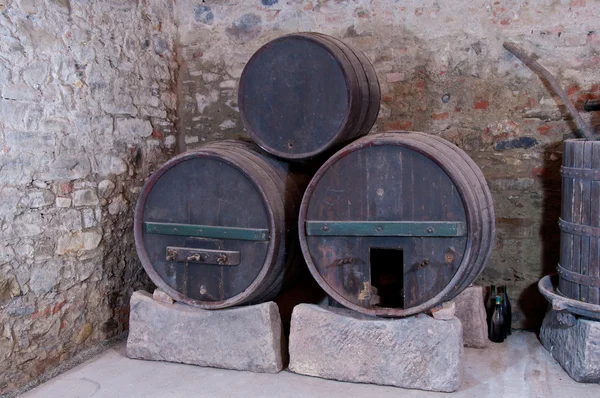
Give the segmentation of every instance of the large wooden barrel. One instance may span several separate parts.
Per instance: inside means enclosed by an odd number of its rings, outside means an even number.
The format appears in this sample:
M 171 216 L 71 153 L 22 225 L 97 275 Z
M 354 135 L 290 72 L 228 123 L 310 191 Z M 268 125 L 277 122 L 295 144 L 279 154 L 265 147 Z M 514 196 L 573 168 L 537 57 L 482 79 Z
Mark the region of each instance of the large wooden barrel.
M 593 304 L 600 304 L 600 142 L 580 139 L 572 139 L 564 141 L 563 165 L 561 169 L 562 181 L 562 209 L 559 224 L 561 232 L 560 262 L 558 266 L 559 280 L 559 292 L 565 296 L 577 300 Z
M 291 281 L 301 259 L 297 235 L 297 216 L 304 185 L 302 176 L 290 170 L 288 164 L 264 154 L 255 145 L 237 141 L 220 141 L 175 157 L 166 163 L 149 178 L 140 195 L 136 207 L 134 227 L 136 247 L 141 263 L 154 283 L 175 299 L 201 308 L 214 309 L 269 300 L 279 293 L 287 282 Z
M 376 74 L 371 64 L 363 53 L 335 38 L 318 33 L 299 33 L 281 37 L 266 44 L 253 55 L 245 67 L 241 76 L 238 103 L 243 124 L 251 137 L 267 152 L 285 159 L 307 159 L 321 154 L 368 133 L 376 120 L 380 104 L 380 89 Z
M 419 313 L 455 296 L 470 284 L 484 268 L 493 247 L 495 231 L 493 202 L 483 174 L 473 161 L 459 148 L 437 136 L 412 132 L 396 132 L 369 135 L 349 144 L 334 155 L 318 170 L 305 192 L 300 211 L 299 226 L 301 247 L 310 271 L 321 286 L 332 298 L 349 308 L 371 315 L 398 317 Z

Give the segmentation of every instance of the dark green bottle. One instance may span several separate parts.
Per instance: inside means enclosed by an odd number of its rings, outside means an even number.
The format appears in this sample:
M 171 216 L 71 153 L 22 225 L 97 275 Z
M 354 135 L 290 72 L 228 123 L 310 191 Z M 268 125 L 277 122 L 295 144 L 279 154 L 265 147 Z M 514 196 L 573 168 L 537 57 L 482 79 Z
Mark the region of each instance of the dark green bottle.
M 502 307 L 501 300 L 501 296 L 496 296 L 495 303 L 495 308 L 491 320 L 489 330 L 490 340 L 493 342 L 500 343 L 504 341 L 506 331 L 505 326 Z
M 504 313 L 504 318 L 506 330 L 506 335 L 511 335 L 512 315 L 512 310 L 509 298 L 507 292 L 507 288 L 505 284 L 502 288 L 503 295 L 503 299 Z
M 504 298 L 504 287 L 500 285 L 497 289 L 497 294 L 500 298 L 500 307 L 502 312 L 503 320 L 504 318 L 503 338 L 505 339 L 507 338 L 506 319 L 506 304 Z
M 488 331 L 490 326 L 491 320 L 495 306 L 496 288 L 496 287 L 493 283 L 490 288 L 490 290 L 486 303 L 486 309 L 487 321 Z M 488 333 L 488 337 L 490 337 L 489 335 Z

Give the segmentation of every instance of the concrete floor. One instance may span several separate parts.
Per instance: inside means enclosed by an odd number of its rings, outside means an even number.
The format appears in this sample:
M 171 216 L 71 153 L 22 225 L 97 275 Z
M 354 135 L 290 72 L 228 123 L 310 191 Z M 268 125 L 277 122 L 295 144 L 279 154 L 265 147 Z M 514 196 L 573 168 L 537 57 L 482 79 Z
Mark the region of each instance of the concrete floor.
M 197 367 L 189 365 L 133 360 L 126 358 L 124 342 L 22 395 L 23 398 L 44 397 L 160 397 L 322 397 L 425 397 L 450 396 L 446 394 L 363 384 L 345 383 L 304 376 L 285 371 L 275 375 Z M 495 344 L 484 350 L 466 348 L 465 373 L 462 388 L 451 397 L 544 397 L 591 398 L 600 396 L 600 385 L 575 383 L 541 345 L 534 333 L 516 332 L 505 343 Z

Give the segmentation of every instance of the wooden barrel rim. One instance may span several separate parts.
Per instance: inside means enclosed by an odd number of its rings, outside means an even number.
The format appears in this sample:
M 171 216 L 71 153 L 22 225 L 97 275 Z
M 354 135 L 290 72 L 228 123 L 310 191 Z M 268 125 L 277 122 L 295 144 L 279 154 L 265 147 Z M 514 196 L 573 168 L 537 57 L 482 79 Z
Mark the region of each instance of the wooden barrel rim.
M 367 82 L 367 86 L 365 89 L 367 93 L 368 105 L 367 113 L 360 128 L 356 130 L 352 138 L 356 138 L 368 134 L 370 130 L 375 123 L 380 109 L 381 101 L 381 95 L 379 82 L 374 68 L 364 53 L 341 40 L 334 37 L 325 35 L 321 33 L 314 32 L 312 34 L 326 37 L 330 39 L 339 46 L 346 49 L 353 54 L 358 60 L 360 64 L 360 68 L 365 75 Z
M 425 156 L 435 163 L 446 172 L 455 185 L 463 203 L 467 224 L 467 244 L 461 265 L 468 264 L 473 255 L 473 243 L 481 239 L 473 234 L 474 223 L 480 223 L 484 220 L 479 219 L 480 213 L 470 205 L 478 203 L 473 192 L 469 189 L 470 185 L 464 178 L 457 167 L 451 163 L 444 164 L 438 159 L 434 158 L 426 150 L 432 147 L 414 138 L 406 137 L 410 132 L 383 133 L 365 136 L 343 148 L 331 157 L 317 172 L 309 184 L 301 204 L 299 220 L 299 233 L 300 243 L 308 268 L 322 288 L 337 301 L 354 310 L 371 315 L 388 316 L 406 316 L 416 314 L 431 308 L 453 294 L 453 290 L 458 288 L 469 270 L 467 266 L 459 266 L 455 274 L 447 285 L 433 297 L 420 305 L 406 309 L 391 308 L 371 309 L 360 306 L 349 301 L 335 291 L 324 279 L 318 271 L 311 257 L 305 230 L 305 225 L 309 202 L 314 188 L 325 173 L 337 160 L 346 156 L 350 153 L 366 147 L 381 145 L 393 145 L 402 146 L 415 151 Z M 406 141 L 400 142 L 395 140 L 401 133 Z
M 453 150 L 452 152 L 444 151 L 437 146 L 442 145 L 449 148 L 440 138 L 423 133 L 405 132 L 398 131 L 383 134 L 387 135 L 407 133 L 404 137 L 404 146 L 414 150 L 418 146 L 418 151 L 438 165 L 449 177 L 454 183 L 461 197 L 467 220 L 468 230 L 467 248 L 460 265 L 455 276 L 448 284 L 449 289 L 438 302 L 450 299 L 458 294 L 475 278 L 478 274 L 479 266 L 483 257 L 480 249 L 483 242 L 483 236 L 472 232 L 478 229 L 485 230 L 488 224 L 484 222 L 482 211 L 483 207 L 479 205 L 478 197 L 473 190 L 473 185 L 466 172 L 462 168 L 465 162 L 457 161 L 451 157 L 458 154 Z M 438 149 L 437 158 L 433 158 L 430 153 L 422 152 L 429 147 Z M 424 143 L 428 143 L 426 148 L 420 148 Z M 472 266 L 461 266 L 466 263 Z
M 356 115 L 356 124 L 352 124 L 352 129 L 348 128 L 343 136 L 340 136 L 338 142 L 343 142 L 361 135 L 364 135 L 365 123 L 369 114 L 370 100 L 369 102 L 370 88 L 368 78 L 362 64 L 356 54 L 351 48 L 341 41 L 330 36 L 318 33 L 301 33 L 299 34 L 327 42 L 330 45 L 339 48 L 344 54 L 348 60 L 357 78 L 359 87 L 358 94 L 360 108 Z
M 276 219 L 282 216 L 275 212 L 276 208 L 271 197 L 246 165 L 230 156 L 223 157 L 218 154 L 205 149 L 192 152 L 184 153 L 169 160 L 146 181 L 136 204 L 134 222 L 134 239 L 137 252 L 143 267 L 153 282 L 175 300 L 198 307 L 208 309 L 216 309 L 230 307 L 250 298 L 265 281 L 275 263 L 274 253 L 278 250 L 284 232 L 278 230 Z M 192 299 L 182 294 L 168 285 L 156 272 L 145 247 L 143 239 L 143 223 L 144 207 L 149 193 L 156 182 L 165 172 L 180 163 L 192 158 L 209 158 L 224 162 L 237 169 L 252 183 L 261 197 L 267 213 L 269 228 L 269 244 L 263 267 L 253 282 L 240 294 L 221 301 L 210 302 Z
M 210 144 L 209 149 L 215 149 L 227 151 L 233 147 L 241 149 L 238 155 L 244 157 L 250 161 L 259 164 L 262 170 L 267 170 L 272 169 L 275 175 L 269 174 L 269 178 L 278 188 L 280 193 L 288 193 L 287 181 L 288 176 L 280 166 L 273 165 L 260 156 L 265 156 L 257 151 L 255 144 L 233 140 L 224 140 L 215 142 Z M 275 262 L 282 261 L 283 265 L 276 274 L 273 274 L 271 279 L 273 279 L 266 289 L 257 289 L 261 293 L 257 296 L 252 298 L 252 300 L 261 301 L 272 298 L 294 275 L 293 271 L 298 267 L 293 266 L 297 262 L 299 246 L 292 244 L 290 248 L 286 247 L 285 251 L 280 251 L 280 256 Z M 292 205 L 288 206 L 284 206 L 285 216 L 286 219 L 296 219 L 297 209 L 296 203 L 300 203 L 302 195 L 301 191 L 296 182 L 291 178 L 292 185 L 292 194 L 295 199 L 291 201 Z M 282 234 L 283 239 L 281 244 L 285 246 L 288 239 L 295 239 L 296 232 L 292 235 Z M 285 257 L 286 261 L 281 260 Z
M 288 176 L 282 168 L 273 165 L 267 161 L 260 158 L 256 144 L 237 140 L 222 140 L 220 141 L 216 141 L 210 144 L 210 148 L 216 148 L 218 147 L 226 150 L 233 147 L 239 148 L 244 151 L 243 155 L 250 155 L 250 154 L 265 164 L 270 168 L 273 168 L 282 181 L 286 183 L 289 181 L 292 183 L 293 194 L 298 200 L 298 204 L 302 196 L 302 192 L 297 182 L 293 179 L 287 179 Z M 287 191 L 287 186 L 285 188 Z
M 486 216 L 487 220 L 483 219 L 481 224 L 482 232 L 482 244 L 487 243 L 487 250 L 478 252 L 478 256 L 474 262 L 476 266 L 472 268 L 473 277 L 466 278 L 465 283 L 456 290 L 461 291 L 470 284 L 469 280 L 476 278 L 483 270 L 494 246 L 495 234 L 495 229 L 493 225 L 495 218 L 492 196 L 482 172 L 472 159 L 455 145 L 448 141 L 433 135 L 420 132 L 412 132 L 419 135 L 423 140 L 440 143 L 451 149 L 453 154 L 459 156 L 463 162 L 463 165 L 467 166 L 469 171 L 475 176 L 475 179 L 478 184 L 471 184 L 471 188 L 480 190 L 476 196 L 476 200 L 480 205 L 475 207 L 481 210 L 481 217 Z M 454 296 L 450 296 L 446 299 L 450 299 Z
M 489 189 L 481 189 L 484 191 L 474 195 L 475 199 L 474 203 L 478 203 L 474 207 L 481 211 L 476 214 L 481 217 L 480 224 L 481 231 L 480 246 L 487 243 L 487 250 L 484 251 L 478 250 L 475 257 L 472 262 L 473 267 L 469 267 L 469 272 L 463 283 L 456 289 L 456 294 L 468 286 L 473 279 L 482 271 L 485 266 L 485 262 L 494 246 L 490 244 L 493 239 L 493 229 L 489 223 L 490 217 L 486 217 L 490 202 L 480 200 L 485 198 L 485 193 Z M 474 171 L 465 157 L 461 155 L 452 144 L 438 137 L 421 133 L 417 133 L 420 137 L 419 139 L 424 141 L 443 145 L 453 151 L 439 154 L 440 158 L 446 157 L 447 161 L 451 162 L 455 160 L 451 158 L 454 155 L 459 156 L 462 162 L 454 162 L 458 167 L 469 166 L 468 170 L 462 170 L 464 175 Z M 481 178 L 474 172 L 475 180 L 480 183 L 485 180 L 480 172 Z M 479 184 L 469 184 L 469 188 L 475 189 L 482 188 Z M 454 294 L 451 294 L 447 299 L 453 298 Z M 484 197 L 479 196 L 482 192 Z
M 289 34 L 270 41 L 257 50 L 250 59 L 247 64 L 251 63 L 274 44 L 287 39 L 292 38 L 309 41 L 321 47 L 331 54 L 338 65 L 345 79 L 348 99 L 345 115 L 338 130 L 332 136 L 320 149 L 305 153 L 285 153 L 270 147 L 252 127 L 245 116 L 245 102 L 243 98 L 244 93 L 243 88 L 245 84 L 247 68 L 244 68 L 240 80 L 238 94 L 238 104 L 240 116 L 245 129 L 254 141 L 264 150 L 274 155 L 285 159 L 294 160 L 299 160 L 313 157 L 319 155 L 328 148 L 330 148 L 340 141 L 340 136 L 344 136 L 345 131 L 353 118 L 357 118 L 355 110 L 359 103 L 359 84 L 353 68 L 343 51 L 339 47 L 332 45 L 328 45 L 314 36 L 303 35 L 299 34 Z
M 220 145 L 209 145 L 205 150 L 213 151 L 222 157 L 233 156 L 239 156 L 250 162 L 251 165 L 256 166 L 255 170 L 251 171 L 255 177 L 261 176 L 264 185 L 268 179 L 276 189 L 272 201 L 272 210 L 276 205 L 279 209 L 277 213 L 281 216 L 274 218 L 280 222 L 280 230 L 285 230 L 286 211 L 290 211 L 285 206 L 283 202 L 283 197 L 277 193 L 285 192 L 284 183 L 272 166 L 255 154 L 250 153 L 246 147 L 241 151 L 233 153 L 228 149 Z M 250 290 L 249 296 L 244 298 L 245 302 L 257 300 L 262 297 L 267 297 L 272 292 L 280 289 L 282 284 L 285 273 L 285 265 L 287 265 L 284 260 L 286 256 L 285 250 L 277 250 L 278 256 L 273 258 L 272 263 L 268 265 L 269 269 L 268 273 L 258 286 L 252 289 L 251 286 L 246 290 Z M 277 245 L 285 247 L 287 235 L 283 232 Z M 276 270 L 274 265 L 281 263 L 283 266 Z M 274 175 L 269 172 L 272 171 Z

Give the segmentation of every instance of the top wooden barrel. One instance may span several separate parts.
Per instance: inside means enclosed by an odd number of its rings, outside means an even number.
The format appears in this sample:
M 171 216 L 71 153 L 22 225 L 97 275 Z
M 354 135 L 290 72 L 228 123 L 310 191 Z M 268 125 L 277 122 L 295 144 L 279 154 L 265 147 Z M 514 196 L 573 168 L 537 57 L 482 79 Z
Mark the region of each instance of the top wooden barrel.
M 380 89 L 374 69 L 363 53 L 335 38 L 317 33 L 300 33 L 280 37 L 261 47 L 250 59 L 242 73 L 239 87 L 238 102 L 242 121 L 251 138 L 266 151 L 278 157 L 293 160 L 307 159 L 322 154 L 369 132 L 376 120 L 380 104 Z
M 447 141 L 432 135 L 410 132 L 367 135 L 346 146 L 330 158 L 317 172 L 306 190 L 300 210 L 299 229 L 301 247 L 310 271 L 324 290 L 339 303 L 354 310 L 371 315 L 394 317 L 406 316 L 422 312 L 457 295 L 475 280 L 484 267 L 493 247 L 495 230 L 492 198 L 484 177 L 477 165 L 460 149 Z
M 305 178 L 290 170 L 289 165 L 280 160 L 266 155 L 255 145 L 237 141 L 222 141 L 209 144 L 199 149 L 181 154 L 168 161 L 152 175 L 146 183 L 137 202 L 134 225 L 136 247 L 141 263 L 154 283 L 175 299 L 201 308 L 214 309 L 269 300 L 278 294 L 302 264 L 297 235 L 297 217 Z
M 561 169 L 562 181 L 562 209 L 559 224 L 561 232 L 560 262 L 558 266 L 560 293 L 567 297 L 584 302 L 594 304 L 600 304 L 600 141 L 589 141 L 581 139 L 572 139 L 564 141 L 563 164 Z

